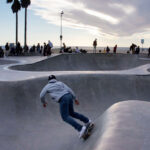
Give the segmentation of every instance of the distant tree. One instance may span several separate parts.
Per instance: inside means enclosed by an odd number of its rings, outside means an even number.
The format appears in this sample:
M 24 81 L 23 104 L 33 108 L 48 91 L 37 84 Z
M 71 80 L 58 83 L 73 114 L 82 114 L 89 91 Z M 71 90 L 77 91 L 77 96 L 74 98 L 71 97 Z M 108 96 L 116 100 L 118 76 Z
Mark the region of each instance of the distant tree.
M 31 2 L 30 0 L 21 0 L 21 4 L 22 8 L 25 8 L 25 25 L 24 38 L 24 46 L 27 46 L 27 10 L 28 6 L 32 3 Z
M 12 8 L 13 13 L 16 13 L 16 46 L 18 42 L 18 12 L 21 8 L 21 5 L 19 0 L 7 0 L 7 3 L 12 3 L 11 10 Z

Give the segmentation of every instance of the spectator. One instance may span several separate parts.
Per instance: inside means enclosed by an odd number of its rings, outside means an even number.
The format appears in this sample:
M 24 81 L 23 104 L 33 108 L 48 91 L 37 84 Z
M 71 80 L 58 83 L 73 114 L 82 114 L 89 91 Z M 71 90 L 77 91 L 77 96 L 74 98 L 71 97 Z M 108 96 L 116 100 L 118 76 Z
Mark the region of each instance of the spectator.
M 9 54 L 9 46 L 8 41 L 5 46 L 5 55 L 8 56 Z
M 1 46 L 0 47 L 0 57 L 4 57 L 4 52 Z
M 47 56 L 47 47 L 46 43 L 44 43 L 44 47 L 43 54 L 45 56 Z
M 130 47 L 130 51 L 132 51 L 132 54 L 135 54 L 135 48 L 138 46 L 132 43 L 132 45 Z
M 35 53 L 35 50 L 36 48 L 34 44 L 30 49 L 31 54 L 32 53 Z
M 107 45 L 106 50 L 106 52 L 109 53 L 110 51 L 110 49 Z
M 47 48 L 46 53 L 47 56 L 51 55 L 51 48 L 49 44 L 47 44 Z
M 40 47 L 41 49 L 39 42 L 37 45 L 37 51 L 39 54 L 41 50 Z
M 29 48 L 26 44 L 26 46 L 24 46 L 24 53 L 28 53 L 29 52 Z
M 76 47 L 75 52 L 77 53 L 81 53 L 78 47 Z
M 20 43 L 18 42 L 16 46 L 16 51 L 17 57 L 19 55 L 20 51 Z
M 149 46 L 148 52 L 148 56 L 150 56 L 150 48 Z
M 15 56 L 16 52 L 16 50 L 13 44 L 10 46 L 10 55 Z
M 93 52 L 94 53 L 96 53 L 97 41 L 97 40 L 96 38 L 93 42 L 93 49 L 94 47 Z
M 66 47 L 66 45 L 67 44 L 63 43 L 63 46 L 61 50 L 62 52 L 71 53 L 72 53 L 71 47 Z
M 138 46 L 135 51 L 135 54 L 139 54 L 140 52 L 140 47 Z
M 117 45 L 116 44 L 113 50 L 113 53 L 116 53 L 117 49 Z
M 53 48 L 53 44 L 49 39 L 48 43 L 50 47 L 51 50 Z
M 40 55 L 42 53 L 43 55 L 43 46 L 41 46 L 40 51 Z
M 62 52 L 66 52 L 66 45 L 67 44 L 63 43 L 62 51 L 63 50 Z
M 35 53 L 36 48 L 35 45 L 33 45 L 32 49 L 32 53 L 33 51 Z
M 53 48 L 53 44 L 49 39 L 48 43 L 47 47 L 48 45 L 47 49 L 48 51 L 47 50 L 47 55 L 51 55 L 52 51 L 50 50 Z
M 82 49 L 80 49 L 80 52 L 84 54 L 88 53 L 87 52 L 86 50 Z
M 106 50 L 105 47 L 103 52 L 106 53 Z
M 127 54 L 130 54 L 130 50 L 127 50 Z
M 16 46 L 16 52 L 17 56 L 20 55 L 24 54 L 23 53 L 23 49 L 19 41 Z
M 8 51 L 9 51 L 9 46 L 8 41 L 5 46 L 5 50 Z

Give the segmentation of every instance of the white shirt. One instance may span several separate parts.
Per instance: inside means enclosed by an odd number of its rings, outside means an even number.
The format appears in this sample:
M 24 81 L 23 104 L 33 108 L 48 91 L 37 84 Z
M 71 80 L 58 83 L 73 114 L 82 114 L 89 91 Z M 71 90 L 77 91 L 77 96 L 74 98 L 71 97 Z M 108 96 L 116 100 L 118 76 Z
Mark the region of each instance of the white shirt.
M 79 49 L 77 47 L 75 51 L 77 53 L 81 53 Z
M 48 42 L 50 43 L 48 43 L 51 48 L 53 48 L 53 45 L 51 41 Z
M 72 94 L 74 99 L 76 99 L 76 97 L 74 93 L 71 88 L 70 88 L 65 84 L 61 82 L 56 80 L 57 79 L 53 79 L 49 81 L 47 85 L 43 88 L 40 94 L 40 98 L 42 103 L 46 103 L 45 98 L 45 96 L 48 92 L 50 96 L 53 101 L 58 102 L 59 102 L 60 98 L 64 95 L 68 93 L 71 93 Z

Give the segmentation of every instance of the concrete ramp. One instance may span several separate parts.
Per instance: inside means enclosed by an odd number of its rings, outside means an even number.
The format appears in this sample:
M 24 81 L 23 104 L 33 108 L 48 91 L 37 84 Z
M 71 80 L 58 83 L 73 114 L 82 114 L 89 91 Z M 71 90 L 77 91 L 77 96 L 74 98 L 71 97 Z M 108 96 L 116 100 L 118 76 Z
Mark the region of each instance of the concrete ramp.
M 93 136 L 93 139 L 97 137 L 99 137 L 99 141 L 95 144 L 94 150 L 138 150 L 149 150 L 150 146 L 150 121 L 149 117 L 150 111 L 150 104 L 149 102 L 135 101 L 124 101 L 126 102 L 122 102 L 115 104 L 106 111 L 103 115 L 98 122 L 100 127 L 102 121 L 102 125 L 99 133 L 96 132 Z
M 32 71 L 88 71 L 107 70 L 120 70 L 129 69 L 140 66 L 146 64 L 150 62 L 150 59 L 144 60 L 146 59 L 139 59 L 140 56 L 136 55 L 118 54 L 64 54 L 58 56 L 37 62 L 33 64 L 23 65 L 16 66 L 10 67 L 15 70 Z
M 150 144 L 150 121 L 149 117 L 150 111 L 150 103 L 148 102 L 137 101 L 133 101 L 129 100 L 131 101 L 126 101 L 117 103 L 115 104 L 105 111 L 101 117 L 97 118 L 96 122 L 96 126 L 94 131 L 92 135 L 85 144 L 83 142 L 80 146 L 81 149 L 91 150 L 138 150 L 136 149 L 143 150 L 149 150 Z M 75 148 L 78 149 L 78 146 Z
M 9 60 L 5 60 L 4 58 L 0 58 L 0 65 L 4 65 L 9 64 L 17 63 L 17 61 Z
M 48 96 L 48 106 L 45 110 L 40 103 L 39 95 L 42 88 L 47 82 L 47 78 L 39 78 L 31 80 L 8 82 L 0 82 L 0 89 L 1 93 L 0 102 L 0 145 L 2 150 L 55 150 L 96 150 L 137 150 L 141 146 L 142 150 L 149 150 L 146 148 L 150 145 L 149 138 L 149 131 L 150 124 L 149 115 L 150 106 L 149 102 L 150 94 L 149 90 L 150 88 L 150 76 L 142 76 L 96 75 L 66 75 L 62 76 L 58 76 L 57 78 L 72 87 L 80 101 L 80 106 L 76 106 L 74 109 L 90 117 L 96 123 L 96 127 L 92 136 L 88 140 L 84 142 L 78 139 L 78 133 L 71 127 L 61 120 L 59 112 L 59 104 L 51 102 Z M 135 102 L 126 100 L 136 100 Z M 126 101 L 128 102 L 121 102 Z

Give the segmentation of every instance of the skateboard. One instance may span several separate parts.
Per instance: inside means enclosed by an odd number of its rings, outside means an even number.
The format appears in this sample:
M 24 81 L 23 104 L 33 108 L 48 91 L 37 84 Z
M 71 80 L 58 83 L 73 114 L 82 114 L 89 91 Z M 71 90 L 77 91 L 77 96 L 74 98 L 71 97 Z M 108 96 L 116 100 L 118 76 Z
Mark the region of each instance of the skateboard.
M 94 129 L 94 124 L 92 123 L 93 124 L 90 123 L 88 124 L 87 124 L 85 132 L 83 136 L 82 135 L 83 140 L 87 140 L 92 133 L 93 127 Z

